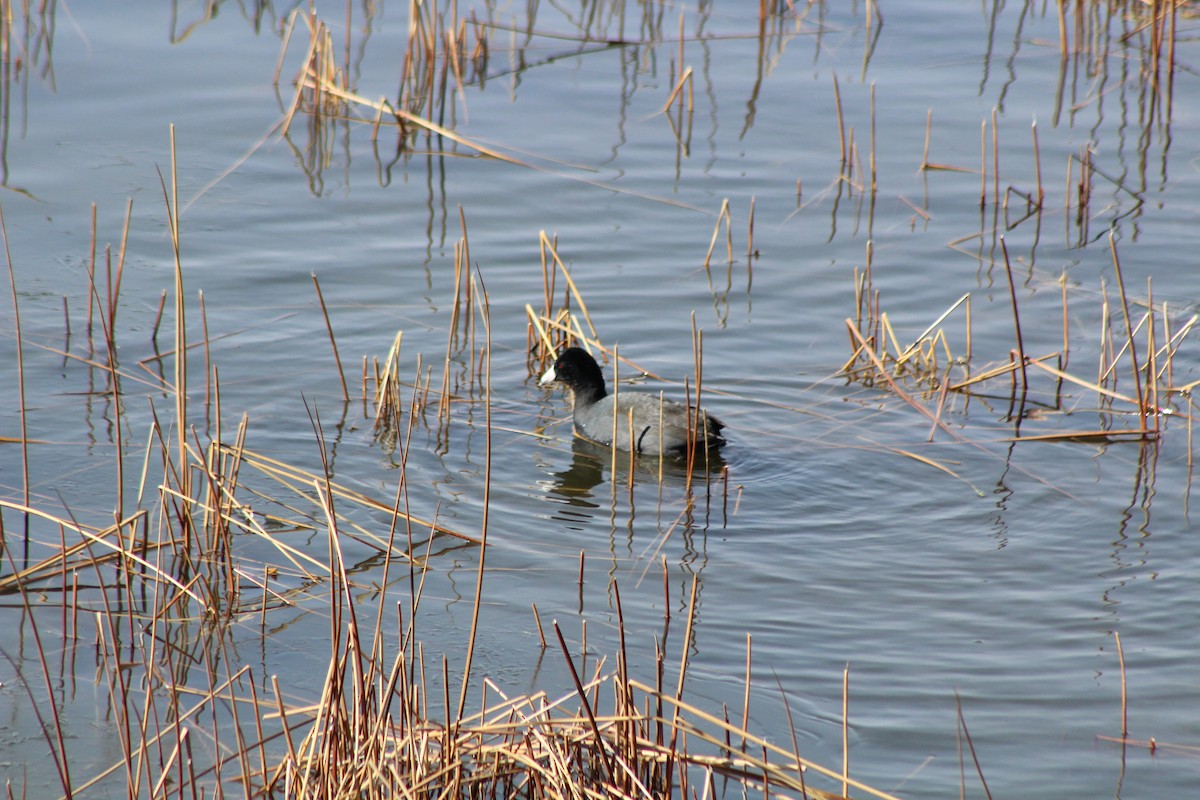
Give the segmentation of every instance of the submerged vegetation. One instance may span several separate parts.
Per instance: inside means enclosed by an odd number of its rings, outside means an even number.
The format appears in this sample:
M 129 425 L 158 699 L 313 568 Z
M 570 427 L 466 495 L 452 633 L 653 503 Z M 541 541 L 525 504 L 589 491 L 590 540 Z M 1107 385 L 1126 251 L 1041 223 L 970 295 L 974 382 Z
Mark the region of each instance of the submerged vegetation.
M 230 424 L 201 296 L 194 306 L 186 280 L 174 163 L 161 198 L 175 260 L 152 336 L 171 337 L 168 349 L 131 366 L 119 362 L 116 322 L 127 255 L 128 217 L 119 248 L 100 253 L 93 216 L 86 353 L 29 342 L 21 330 L 20 254 L 7 254 L 17 358 L 7 376 L 19 388 L 21 430 L 2 444 L 20 452 L 21 480 L 8 472 L 0 509 L 0 588 L 30 635 L 26 653 L 4 654 L 36 715 L 62 796 L 407 798 L 893 797 L 856 779 L 849 768 L 848 715 L 842 715 L 843 763 L 825 767 L 802 754 L 785 692 L 769 701 L 794 734 L 784 745 L 754 733 L 749 719 L 751 649 L 747 641 L 742 709 L 707 709 L 686 692 L 696 601 L 695 583 L 682 620 L 665 604 L 660 636 L 637 659 L 651 665 L 649 680 L 631 670 L 618 582 L 610 578 L 619 650 L 597 656 L 586 637 L 531 615 L 537 653 L 558 663 L 574 688 L 563 694 L 517 693 L 473 668 L 481 609 L 486 603 L 492 419 L 490 304 L 460 209 L 445 355 L 439 362 L 405 361 L 399 332 L 383 359 L 363 357 L 359 395 L 376 438 L 398 462 L 391 495 L 383 498 L 334 480 L 319 407 L 309 405 L 313 464 L 288 464 L 249 446 L 250 422 Z M 943 414 L 977 403 L 1004 413 L 981 416 L 988 435 L 1077 441 L 1154 440 L 1166 434 L 1166 419 L 1182 417 L 1190 444 L 1194 383 L 1177 382 L 1174 365 L 1198 320 L 1124 284 L 1116 238 L 1108 234 L 1117 284 L 1088 294 L 1061 281 L 1062 317 L 1036 323 L 1062 329 L 1062 348 L 1042 353 L 1028 343 L 1005 239 L 1041 222 L 1047 200 L 1034 125 L 1029 183 L 1008 183 L 1001 177 L 996 117 L 983 125 L 980 232 L 964 239 L 999 242 L 1015 338 L 983 356 L 972 330 L 972 295 L 967 293 L 913 338 L 896 331 L 877 283 L 870 244 L 848 295 L 850 356 L 837 374 L 939 430 L 970 445 L 976 432 L 949 427 Z M 454 88 L 487 81 L 495 68 L 497 24 L 457 14 L 457 4 L 414 2 L 397 97 L 371 101 L 354 92 L 348 58 L 314 10 L 295 11 L 286 19 L 284 53 L 303 30 L 309 37 L 280 130 L 304 123 L 312 139 L 300 162 L 317 176 L 335 123 L 355 122 L 379 141 L 390 129 L 398 160 L 435 138 L 523 169 L 556 169 L 454 131 Z M 28 358 L 82 362 L 97 383 L 88 391 L 111 410 L 112 512 L 77 513 L 64 498 L 35 493 L 29 469 L 42 443 L 26 427 Z M 406 460 L 419 426 L 446 428 L 464 406 L 483 413 L 487 449 L 480 529 L 465 530 L 414 500 Z M 619 374 L 666 381 L 602 337 L 554 237 L 535 227 L 544 296 L 526 304 L 526 368 L 536 376 L 562 346 L 581 343 L 609 358 Z M 428 573 L 456 552 L 475 562 L 471 624 L 457 653 L 427 653 L 419 621 Z M 329 655 L 317 695 L 239 657 L 233 642 L 250 639 L 266 649 L 273 631 L 303 615 L 327 623 Z M 73 685 L 90 660 L 118 757 L 104 770 L 84 774 L 72 757 L 69 726 L 59 718 L 63 684 Z M 1153 77 L 1148 122 L 1171 115 L 1177 20 L 1186 3 L 1124 5 L 1132 25 L 1151 39 L 1141 68 Z M 836 77 L 840 170 L 822 193 L 875 207 L 874 118 L 867 170 L 852 126 L 845 124 Z M 1102 39 L 1101 4 L 1078 4 L 1074 21 L 1059 2 L 1063 72 L 1084 71 Z M 664 113 L 682 153 L 689 151 L 694 80 L 681 31 Z M 1067 164 L 1065 217 L 1080 241 L 1093 239 L 1090 185 L 1099 175 L 1086 149 Z M 719 296 L 723 252 L 727 292 L 735 273 L 734 212 L 725 200 L 718 212 L 701 271 Z M 1083 366 L 1069 346 L 1068 306 L 1080 294 L 1097 300 L 1099 362 Z M 762 41 L 778 40 L 826 3 L 762 3 L 753 22 Z M 755 398 L 703 382 L 704 336 L 693 316 L 691 376 L 682 380 L 682 395 L 698 405 L 703 391 L 750 404 Z M 688 452 L 684 514 L 730 484 L 728 473 L 699 469 Z M 148 430 L 122 431 L 132 385 L 154 393 Z M 312 279 L 346 402 L 353 399 L 317 276 Z M 961 769 L 986 785 L 960 708 Z M 755 255 L 753 202 L 745 218 L 744 280 L 750 286 Z M 342 553 L 347 541 L 372 553 L 370 572 L 358 573 Z M 872 48 L 886 11 L 869 0 L 861 5 Z M 1066 422 L 1085 401 L 1106 424 L 1099 429 Z M 931 162 L 928 143 L 919 170 L 970 174 L 975 169 Z M 579 48 L 615 44 L 583 32 Z M 471 365 L 463 382 L 452 377 L 452 360 Z M 569 177 L 619 192 L 623 188 L 573 174 Z M 7 796 L 27 796 L 10 773 Z M 617 483 L 623 466 L 614 451 L 610 476 Z M 661 18 L 653 29 L 664 47 L 669 44 Z M 951 465 L 919 457 L 948 473 Z

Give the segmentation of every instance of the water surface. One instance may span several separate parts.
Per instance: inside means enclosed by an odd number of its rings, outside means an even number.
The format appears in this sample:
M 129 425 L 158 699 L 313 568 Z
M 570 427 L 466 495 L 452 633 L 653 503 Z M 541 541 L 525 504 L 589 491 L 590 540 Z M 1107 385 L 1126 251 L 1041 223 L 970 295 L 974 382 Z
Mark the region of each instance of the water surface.
M 1096 379 L 1104 298 L 1115 302 L 1111 228 L 1131 297 L 1163 303 L 1176 332 L 1195 310 L 1196 162 L 1196 77 L 1177 69 L 1169 108 L 1140 75 L 1148 40 L 1133 3 L 1107 21 L 1092 7 L 1089 49 L 1061 60 L 1054 9 L 911 3 L 867 27 L 861 5 L 841 2 L 776 16 L 761 36 L 756 15 L 738 8 L 585 4 L 584 21 L 549 6 L 459 3 L 460 19 L 474 14 L 491 44 L 486 70 L 436 109 L 440 124 L 536 168 L 497 161 L 443 137 L 419 136 L 416 151 L 397 154 L 394 131 L 304 115 L 280 131 L 307 38 L 298 27 L 273 85 L 288 8 L 253 19 L 239 7 L 196 21 L 119 6 L 58 8 L 53 51 L 28 49 L 9 86 L 3 208 L 20 302 L 29 426 L 32 504 L 112 521 L 116 430 L 112 405 L 85 358 L 100 350 L 86 332 L 92 203 L 100 242 L 118 248 L 128 199 L 134 203 L 116 332 L 122 365 L 170 375 L 169 332 L 150 338 L 161 296 L 174 280 L 160 176 L 170 171 L 169 125 L 176 128 L 185 290 L 202 294 L 227 430 L 248 413 L 250 448 L 314 471 L 321 468 L 306 404 L 321 415 L 336 481 L 388 501 L 396 494 L 398 453 L 375 441 L 358 386 L 361 358 L 383 358 L 399 329 L 406 376 L 422 361 L 439 383 L 454 301 L 454 247 L 466 219 L 472 266 L 490 298 L 492 418 L 488 564 L 475 670 L 514 692 L 571 688 L 560 658 L 541 655 L 531 605 L 578 641 L 585 620 L 591 658 L 616 647 L 612 582 L 619 584 L 635 674 L 651 674 L 656 637 L 677 655 L 682 630 L 664 631 L 663 614 L 684 615 L 693 581 L 699 589 L 688 692 L 698 706 L 741 708 L 746 636 L 753 641 L 751 728 L 782 744 L 792 740 L 778 692 L 785 691 L 805 756 L 839 764 L 842 673 L 849 666 L 852 774 L 907 797 L 958 795 L 960 706 L 992 795 L 1185 797 L 1198 778 L 1192 757 L 1119 748 L 1097 737 L 1120 735 L 1120 684 L 1113 632 L 1120 632 L 1128 665 L 1130 737 L 1193 745 L 1196 653 L 1188 424 L 1172 417 L 1158 442 L 1009 442 L 1017 434 L 1130 425 L 1123 413 L 1100 413 L 1095 393 L 1068 385 L 1058 412 L 1012 424 L 1005 380 L 970 400 L 950 396 L 939 429 L 883 386 L 859 386 L 837 375 L 851 354 L 844 320 L 855 317 L 854 278 L 867 265 L 897 335 L 914 338 L 965 292 L 972 295 L 974 370 L 1007 359 L 1015 337 L 1000 234 L 1011 257 L 1027 352 L 1039 355 L 1062 348 L 1062 281 L 1067 285 L 1072 371 Z M 679 397 L 693 369 L 692 327 L 703 330 L 705 404 L 729 424 L 728 472 L 694 488 L 690 513 L 684 476 L 617 465 L 571 439 L 563 395 L 539 388 L 526 360 L 526 304 L 541 307 L 540 231 L 555 237 L 604 342 L 671 382 L 649 385 Z M 431 410 L 417 421 L 406 456 L 413 511 L 478 534 L 489 447 L 483 402 L 462 402 L 442 427 Z M 26 613 L 13 596 L 4 614 L 4 775 L 34 796 L 58 788 L 24 684 L 44 693 Z M 277 612 L 265 644 L 257 622 L 235 627 L 228 656 L 315 698 L 328 654 L 324 601 L 315 589 L 310 603 Z M 73 768 L 88 776 L 121 758 L 108 731 L 105 686 L 85 663 L 65 659 L 53 671 Z M 434 558 L 421 614 L 426 647 L 459 664 L 471 617 L 478 550 L 448 546 Z M 364 98 L 395 97 L 404 52 L 408 4 L 351 19 L 350 83 Z M 127 380 L 120 419 L 128 486 L 135 486 L 152 413 L 171 404 L 149 381 L 140 389 Z M 19 437 L 14 316 L 3 304 L 4 434 Z M 692 114 L 660 114 L 675 83 L 682 16 L 695 105 Z M 481 401 L 473 350 L 465 339 L 452 357 L 453 390 Z M 1039 164 L 1046 198 L 1040 215 L 993 203 L 1009 186 L 1031 194 Z M 312 276 L 318 275 L 354 401 L 345 406 Z M 19 447 L 3 445 L 0 475 L 5 500 L 23 500 Z M 64 628 L 59 597 L 35 614 L 57 662 Z M 729 200 L 734 260 L 725 257 L 723 228 L 709 269 L 703 263 L 723 201 Z M 1087 213 L 1078 217 L 1079 155 L 1089 148 L 1097 167 Z M 365 586 L 380 577 L 368 550 L 346 541 L 346 556 Z M 1175 357 L 1173 385 L 1195 381 L 1196 349 L 1186 338 Z M 203 354 L 191 354 L 193 408 L 203 408 Z M 980 211 L 980 126 L 987 132 L 988 204 Z M 1191 19 L 1179 17 L 1178 61 L 1192 58 Z M 845 181 L 836 100 L 840 96 L 842 133 L 857 149 Z M 318 9 L 340 45 L 344 8 Z M 958 354 L 964 346 L 962 313 L 946 322 Z M 249 540 L 241 554 L 248 566 L 272 554 Z M 1053 381 L 1039 377 L 1034 398 L 1052 404 Z M 930 113 L 929 162 L 956 168 L 920 171 Z M 753 258 L 746 258 L 750 203 L 754 203 Z M 292 542 L 323 554 L 322 535 Z M 200 316 L 193 305 L 189 335 L 200 340 Z

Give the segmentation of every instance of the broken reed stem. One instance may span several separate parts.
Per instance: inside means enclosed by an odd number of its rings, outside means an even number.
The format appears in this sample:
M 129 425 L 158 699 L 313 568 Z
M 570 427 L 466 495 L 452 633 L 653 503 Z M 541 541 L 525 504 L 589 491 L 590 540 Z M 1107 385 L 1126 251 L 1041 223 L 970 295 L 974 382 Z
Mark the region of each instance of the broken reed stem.
M 921 166 L 919 171 L 924 171 L 928 169 L 929 163 L 928 158 L 931 136 L 932 112 L 932 107 L 927 110 L 927 120 Z
M 986 207 L 987 183 L 987 160 L 986 155 L 987 149 L 986 145 L 987 133 L 987 120 L 981 121 L 981 166 L 980 171 L 981 175 L 980 198 L 979 203 L 981 209 Z
M 1013 275 L 1004 235 L 1001 235 L 1000 241 L 1005 263 L 1007 279 L 1009 285 L 1018 356 L 1020 363 L 1021 382 L 1023 392 L 1028 390 L 1027 364 L 1020 322 L 1018 304 Z
M 545 638 L 544 631 L 537 608 L 536 603 L 532 604 L 533 613 L 541 647 L 543 650 L 548 646 Z
M 732 255 L 731 217 L 729 209 L 729 201 L 726 197 L 722 202 L 706 256 L 703 265 L 705 269 L 709 268 L 711 259 L 721 228 L 723 221 L 726 229 L 728 257 L 728 262 L 731 264 L 733 260 Z
M 689 113 L 693 110 L 692 101 L 692 95 L 690 89 L 693 78 L 693 71 L 691 67 L 687 67 L 682 74 L 668 98 L 660 110 L 660 113 L 666 113 L 678 97 L 682 109 L 684 105 L 684 101 L 682 94 L 685 84 L 689 89 L 686 109 Z
M 1109 235 L 1110 250 L 1118 286 L 1119 295 L 1126 327 L 1127 339 L 1135 384 L 1135 395 L 1141 420 L 1141 430 L 1148 431 L 1147 418 L 1149 413 L 1142 387 L 1142 378 L 1139 366 L 1133 327 L 1131 323 L 1128 301 L 1115 240 L 1115 232 L 1111 229 Z
M 746 251 L 748 275 L 748 281 L 750 280 L 749 276 L 749 272 L 754 251 L 753 245 L 756 198 L 752 195 L 750 203 L 749 216 L 747 228 L 747 251 Z
M 327 308 L 316 272 L 312 272 L 311 275 L 331 345 L 343 394 L 344 402 L 349 403 L 349 396 L 347 383 Z

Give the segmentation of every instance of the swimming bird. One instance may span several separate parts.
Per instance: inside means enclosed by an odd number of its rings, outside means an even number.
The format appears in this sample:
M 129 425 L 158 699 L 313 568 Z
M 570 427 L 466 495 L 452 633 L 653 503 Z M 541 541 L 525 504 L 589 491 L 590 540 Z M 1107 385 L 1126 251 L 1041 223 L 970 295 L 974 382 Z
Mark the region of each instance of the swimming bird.
M 716 418 L 701 410 L 645 392 L 619 391 L 614 395 L 607 394 L 603 373 L 594 358 L 582 348 L 570 347 L 563 351 L 540 378 L 539 386 L 559 381 L 571 391 L 574 427 L 580 437 L 604 446 L 612 446 L 615 428 L 617 449 L 651 455 L 678 454 L 685 452 L 690 439 L 700 449 L 719 447 L 726 443 L 720 431 L 726 426 Z

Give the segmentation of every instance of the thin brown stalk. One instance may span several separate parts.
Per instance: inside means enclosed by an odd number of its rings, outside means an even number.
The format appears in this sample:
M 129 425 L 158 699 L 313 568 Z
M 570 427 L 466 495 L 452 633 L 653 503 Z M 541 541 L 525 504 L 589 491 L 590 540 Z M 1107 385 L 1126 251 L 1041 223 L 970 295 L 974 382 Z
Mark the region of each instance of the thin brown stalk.
M 1032 123 L 1031 127 L 1033 143 L 1035 166 L 1035 177 L 1037 188 L 1037 207 L 1039 210 L 1043 207 L 1044 201 L 1044 192 L 1040 162 L 1040 149 L 1038 140 L 1037 123 L 1036 118 Z
M 693 76 L 693 71 L 691 67 L 687 67 L 683 72 L 671 93 L 661 109 L 659 113 L 666 113 L 674 103 L 677 98 L 679 98 L 682 106 L 683 100 L 681 95 L 685 86 L 690 87 Z M 692 111 L 692 105 L 690 101 L 687 104 L 687 111 Z
M 1147 417 L 1150 412 L 1146 404 L 1146 399 L 1142 389 L 1142 379 L 1138 359 L 1134 331 L 1129 312 L 1129 305 L 1115 241 L 1115 232 L 1110 231 L 1109 237 L 1110 249 L 1127 333 L 1127 344 L 1129 349 L 1135 385 L 1135 395 L 1138 399 L 1138 410 L 1141 417 L 1141 426 L 1143 430 L 1147 429 Z
M 550 255 L 563 274 L 571 294 L 579 305 L 592 336 L 598 337 L 593 323 L 582 296 L 569 271 L 558 255 L 556 244 L 551 242 L 543 230 L 539 234 L 540 244 Z
M 87 321 L 86 326 L 88 341 L 88 353 L 94 353 L 94 316 L 96 308 L 100 305 L 98 299 L 95 273 L 96 267 L 97 229 L 97 204 L 91 203 L 91 231 L 88 264 L 87 263 L 88 294 Z
M 583 706 L 595 740 L 599 743 L 603 738 L 591 705 L 588 701 L 586 692 L 557 621 L 554 621 L 553 627 L 576 688 L 577 694 Z M 616 771 L 612 755 L 606 747 L 600 747 L 600 753 L 603 757 L 602 761 L 604 765 L 610 784 L 615 779 Z
M 842 747 L 843 751 L 842 760 L 842 788 L 841 792 L 843 796 L 848 796 L 849 788 L 849 735 L 848 712 L 849 666 L 848 662 L 843 671 L 842 688 Z
M 316 272 L 312 272 L 311 275 L 330 341 L 343 394 L 344 402 L 349 403 L 348 387 L 327 308 Z
M 991 113 L 992 148 L 993 164 L 992 176 L 993 180 L 993 200 L 994 206 L 998 208 L 1000 204 L 999 148 L 998 139 L 998 111 L 994 106 Z
M 186 319 L 178 210 L 177 160 L 175 142 L 175 129 L 173 123 L 170 127 L 171 181 L 169 189 L 160 172 L 160 182 L 163 192 L 174 262 L 175 335 L 174 370 L 175 424 L 177 451 L 177 464 L 182 465 L 188 463 L 187 452 L 188 403 L 187 346 Z M 191 497 L 191 471 L 183 469 L 178 477 L 177 486 L 182 497 Z M 191 526 L 187 515 L 181 518 L 186 546 L 190 547 Z
M 843 171 L 848 159 L 848 154 L 845 125 L 844 120 L 838 80 L 835 72 L 833 75 L 833 84 L 836 114 L 837 118 L 840 152 L 840 161 L 843 167 Z
M 617 466 L 618 451 L 617 447 L 618 437 L 620 388 L 619 383 L 619 368 L 620 360 L 618 354 L 618 346 L 614 344 L 613 351 L 614 356 L 613 363 L 613 414 L 610 444 L 610 473 L 613 477 L 611 488 L 615 499 L 616 486 Z
M 746 637 L 745 672 L 743 694 L 743 705 L 741 723 L 741 727 L 743 731 L 748 730 L 749 724 L 752 653 L 752 639 L 751 634 L 747 632 Z M 741 748 L 743 751 L 746 747 L 746 740 L 743 736 L 741 740 Z
M 871 135 L 869 161 L 870 179 L 870 191 L 874 194 L 877 190 L 876 155 L 876 115 L 875 111 L 876 87 L 873 81 L 870 87 L 870 115 Z M 868 14 L 868 28 L 871 16 Z
M 1027 359 L 1025 353 L 1023 338 L 1020 322 L 1019 311 L 1014 279 L 1004 236 L 1000 236 L 1000 241 L 1005 263 L 1006 273 L 1010 291 L 1010 295 L 1018 356 L 1022 381 L 1021 386 L 1023 392 L 1028 390 Z
M 962 709 L 961 699 L 957 691 L 955 692 L 956 708 L 959 725 L 970 752 L 985 795 L 989 800 L 993 799 L 983 774 L 982 769 L 969 732 Z
M 33 637 L 33 649 L 39 661 L 48 701 L 39 702 L 34 695 L 29 682 L 24 676 L 20 665 L 5 651 L 0 651 L 18 677 L 17 683 L 21 685 L 29 699 L 43 737 L 49 747 L 53 763 L 67 800 L 74 797 L 74 790 L 70 772 L 70 762 L 63 734 L 63 724 L 59 714 L 57 695 L 46 658 L 45 649 L 41 640 L 40 629 L 33 614 L 29 614 L 26 619 L 27 626 Z M 17 588 L 20 593 L 23 608 L 30 609 L 37 604 L 29 595 L 25 586 L 18 583 Z M 11 574 L 17 572 L 16 564 L 12 556 L 13 548 L 5 547 L 2 554 L 9 565 Z M 48 725 L 40 709 L 50 705 L 52 723 Z
M 532 603 L 532 608 L 541 647 L 545 649 L 547 645 L 541 620 L 537 608 L 536 603 Z
M 1114 637 L 1118 656 L 1120 671 L 1121 701 L 1121 727 L 1122 737 L 1128 737 L 1127 692 L 1126 667 L 1122 644 L 1120 639 L 1119 632 L 1114 631 Z
M 723 222 L 726 228 L 728 254 L 729 262 L 732 263 L 731 215 L 729 209 L 729 199 L 725 198 L 718 213 L 716 222 L 708 250 L 705 257 L 703 265 L 705 269 L 709 269 L 711 257 L 715 248 L 720 231 Z
M 747 228 L 747 249 L 746 254 L 748 271 L 750 268 L 751 262 L 754 252 L 753 240 L 754 238 L 754 233 L 755 211 L 756 199 L 753 195 L 750 202 L 749 216 Z
M 479 276 L 479 291 L 476 296 L 485 333 L 484 385 L 485 399 L 485 448 L 481 530 L 480 531 L 477 575 L 470 633 L 468 639 L 456 716 L 461 717 L 464 711 L 478 629 L 479 614 L 482 603 L 483 582 L 485 571 L 490 501 L 492 456 L 491 345 L 490 309 L 486 288 Z
M 672 708 L 671 715 L 677 725 L 684 713 L 696 720 L 702 721 L 720 730 L 729 728 L 729 723 L 697 707 L 631 678 L 630 687 L 648 695 L 659 703 L 669 704 Z M 839 772 L 803 758 L 798 759 L 795 753 L 782 748 L 748 732 L 734 728 L 733 733 L 738 736 L 745 735 L 749 743 L 781 757 L 791 764 L 798 760 L 799 768 L 813 771 L 835 781 L 842 781 L 842 776 Z M 847 782 L 849 786 L 865 794 L 884 800 L 897 800 L 895 796 L 869 786 L 851 777 Z M 792 781 L 788 781 L 772 766 L 746 752 L 738 753 L 738 757 L 761 769 L 770 769 L 776 779 L 791 785 Z M 701 730 L 693 723 L 688 726 L 693 738 L 719 745 L 722 741 Z M 675 733 L 679 733 L 669 718 L 666 723 Z M 674 761 L 685 757 L 683 753 L 678 753 Z M 655 718 L 662 718 L 666 714 L 657 714 Z M 694 756 L 687 756 L 693 760 L 700 761 Z M 795 781 L 796 789 L 800 782 Z
M 24 347 L 17 289 L 15 281 L 15 272 L 10 251 L 6 223 L 0 206 L 0 236 L 3 240 L 13 306 L 17 361 L 16 366 L 18 395 L 20 407 L 20 421 L 22 464 L 23 504 L 27 507 L 31 505 L 31 493 L 28 448 L 29 444 L 23 351 Z
M 979 200 L 980 208 L 986 207 L 987 185 L 987 161 L 986 157 L 987 149 L 986 145 L 987 125 L 986 119 L 981 122 L 981 166 L 980 170 L 981 176 L 980 201 Z
M 209 332 L 203 290 L 198 290 L 198 308 L 201 320 L 202 341 L 204 353 L 205 375 L 205 417 L 211 420 L 212 400 L 212 393 L 213 389 L 211 380 L 212 370 Z

